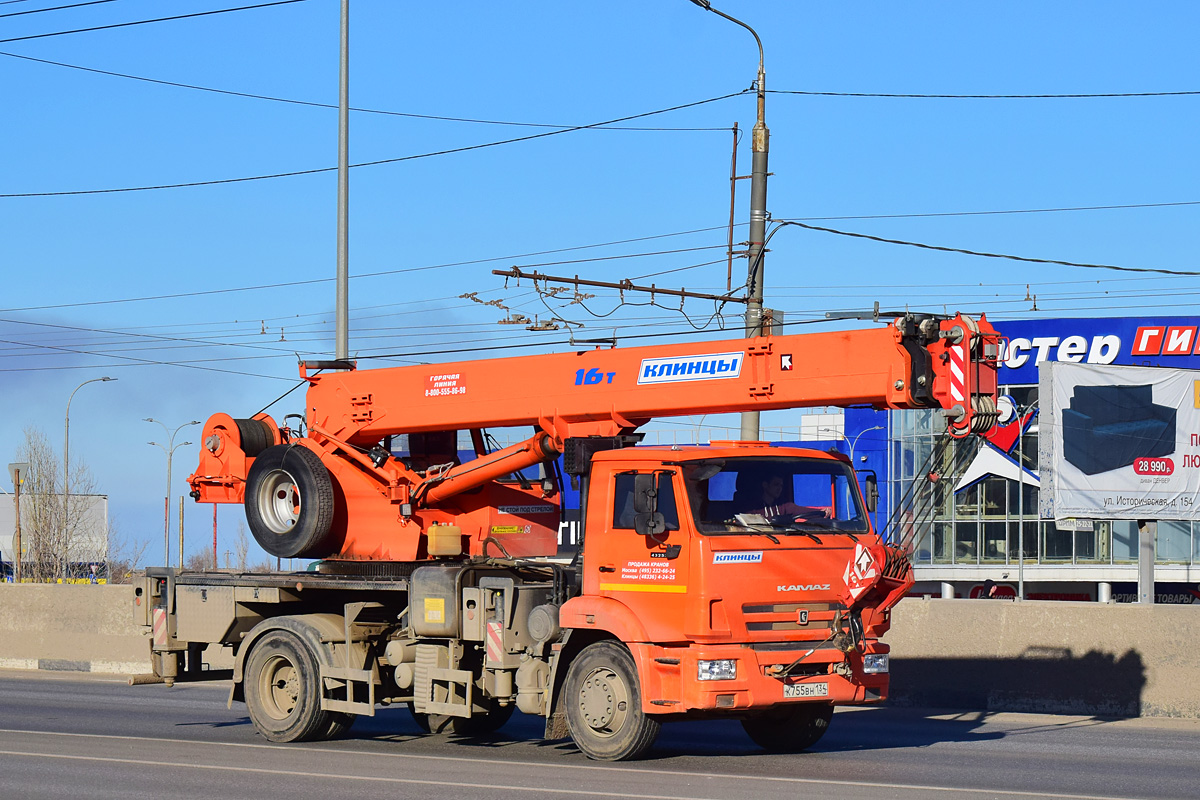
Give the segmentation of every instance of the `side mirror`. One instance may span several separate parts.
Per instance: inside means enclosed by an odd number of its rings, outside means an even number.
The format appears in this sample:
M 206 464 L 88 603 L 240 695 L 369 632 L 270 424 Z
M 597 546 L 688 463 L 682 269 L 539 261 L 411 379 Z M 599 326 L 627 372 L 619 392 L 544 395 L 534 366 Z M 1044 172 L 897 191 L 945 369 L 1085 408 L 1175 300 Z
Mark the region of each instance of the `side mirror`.
M 659 475 L 655 473 L 640 473 L 634 476 L 634 485 L 633 504 L 635 513 L 634 522 L 634 528 L 637 533 L 643 535 L 656 536 L 665 532 L 665 518 L 657 509 L 658 487 Z
M 868 511 L 873 513 L 877 510 L 879 498 L 878 480 L 876 475 L 873 472 L 866 475 L 864 481 L 864 500 Z
M 658 484 L 658 475 L 654 473 L 639 473 L 634 476 L 634 491 L 633 504 L 635 513 L 655 512 L 657 508 Z

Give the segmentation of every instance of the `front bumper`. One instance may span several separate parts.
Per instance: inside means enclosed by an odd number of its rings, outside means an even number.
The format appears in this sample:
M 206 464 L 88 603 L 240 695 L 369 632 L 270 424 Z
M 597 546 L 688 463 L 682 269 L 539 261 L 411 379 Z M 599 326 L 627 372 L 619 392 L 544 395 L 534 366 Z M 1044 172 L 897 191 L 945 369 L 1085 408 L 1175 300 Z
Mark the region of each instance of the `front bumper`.
M 865 674 L 863 670 L 863 653 L 855 650 L 847 654 L 827 644 L 794 642 L 722 645 L 695 645 L 684 647 L 666 647 L 644 644 L 630 645 L 642 677 L 642 704 L 645 712 L 659 714 L 687 713 L 700 711 L 729 712 L 768 708 L 782 704 L 801 702 L 824 702 L 842 705 L 880 703 L 888 697 L 889 673 Z M 702 661 L 733 660 L 737 664 L 735 677 L 721 680 L 698 680 L 698 662 Z M 888 653 L 889 646 L 876 642 L 867 642 L 866 653 Z M 789 666 L 791 675 L 782 674 Z

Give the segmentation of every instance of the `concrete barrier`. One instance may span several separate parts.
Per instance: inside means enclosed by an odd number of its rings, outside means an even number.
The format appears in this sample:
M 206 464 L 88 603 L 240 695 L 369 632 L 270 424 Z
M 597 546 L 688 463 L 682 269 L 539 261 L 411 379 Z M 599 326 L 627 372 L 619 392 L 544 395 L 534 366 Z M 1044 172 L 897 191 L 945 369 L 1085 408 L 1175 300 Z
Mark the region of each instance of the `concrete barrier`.
M 132 622 L 132 587 L 125 585 L 0 584 L 0 668 L 68 670 L 133 674 L 150 671 L 149 641 Z
M 1110 716 L 1166 716 L 1200 718 L 1200 688 L 1194 642 L 1200 637 L 1200 612 L 1188 606 L 1152 606 L 1036 601 L 905 599 L 892 613 L 892 629 L 885 638 L 892 648 L 892 702 L 907 705 L 1001 711 L 1029 711 Z M 142 674 L 150 669 L 148 640 L 133 623 L 130 586 L 0 585 L 0 668 L 75 670 Z M 227 666 L 227 650 L 212 654 L 213 668 Z
M 1110 604 L 1040 601 L 905 599 L 892 611 L 892 629 L 885 638 L 892 648 L 892 697 L 894 703 L 930 707 L 1121 716 L 1200 717 L 1200 686 L 1194 642 L 1200 634 L 1200 612 L 1189 606 Z

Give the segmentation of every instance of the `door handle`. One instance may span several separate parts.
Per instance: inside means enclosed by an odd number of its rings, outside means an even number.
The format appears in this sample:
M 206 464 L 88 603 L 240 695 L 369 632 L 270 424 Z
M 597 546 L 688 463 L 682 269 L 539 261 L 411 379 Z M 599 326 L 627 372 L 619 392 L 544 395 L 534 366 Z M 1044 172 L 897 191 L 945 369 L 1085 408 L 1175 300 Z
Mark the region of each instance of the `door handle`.
M 617 569 L 613 566 L 609 565 L 603 565 L 598 568 L 600 573 L 614 573 Z

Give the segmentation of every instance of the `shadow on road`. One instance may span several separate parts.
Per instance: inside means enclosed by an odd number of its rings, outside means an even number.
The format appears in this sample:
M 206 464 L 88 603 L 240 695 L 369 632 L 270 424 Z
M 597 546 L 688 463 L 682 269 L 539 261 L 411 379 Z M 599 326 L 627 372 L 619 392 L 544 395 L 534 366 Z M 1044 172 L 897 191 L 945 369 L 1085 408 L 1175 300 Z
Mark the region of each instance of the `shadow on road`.
M 1007 711 L 1081 715 L 1093 719 L 1050 723 L 1054 727 L 1102 724 L 1103 719 L 1134 717 L 1140 713 L 1142 690 L 1146 683 L 1145 666 L 1139 653 L 1133 649 L 1120 656 L 1093 650 L 1077 657 L 1066 647 L 1033 647 L 1015 659 L 896 659 L 892 661 L 891 707 L 855 710 L 838 713 L 828 733 L 808 754 L 928 747 L 939 743 L 995 740 L 1022 732 L 985 729 L 991 712 Z M 649 759 L 707 755 L 764 755 L 734 719 L 697 722 L 666 723 Z M 543 741 L 543 719 L 518 713 L 498 732 L 484 736 L 437 735 L 440 741 L 477 749 L 501 749 L 522 745 L 578 754 L 571 740 Z M 379 709 L 374 717 L 359 717 L 345 739 L 400 743 L 427 738 L 405 708 Z M 249 725 L 248 718 L 193 724 L 220 727 Z M 943 709 L 937 713 L 917 709 Z M 963 714 L 944 709 L 966 710 Z
M 1136 717 L 1140 714 L 1142 691 L 1146 683 L 1145 666 L 1139 652 L 1131 649 L 1120 656 L 1093 650 L 1076 657 L 1068 647 L 1029 647 L 1020 657 L 988 659 L 924 658 L 894 658 L 892 662 L 891 696 L 893 704 L 927 708 L 943 708 L 1087 715 L 1114 718 Z

